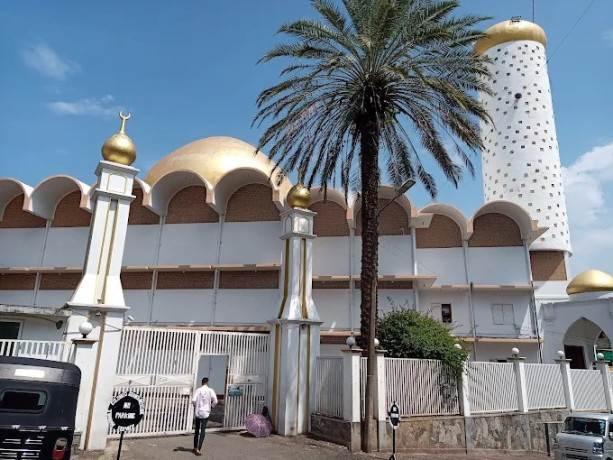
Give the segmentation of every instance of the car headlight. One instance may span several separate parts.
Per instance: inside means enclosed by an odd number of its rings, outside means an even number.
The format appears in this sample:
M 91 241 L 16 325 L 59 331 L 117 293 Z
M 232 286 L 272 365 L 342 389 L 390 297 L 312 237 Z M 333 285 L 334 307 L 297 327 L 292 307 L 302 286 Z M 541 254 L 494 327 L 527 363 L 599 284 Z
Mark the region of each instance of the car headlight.
M 596 454 L 600 454 L 604 452 L 603 447 L 604 442 L 602 441 L 598 442 L 594 442 L 592 452 Z

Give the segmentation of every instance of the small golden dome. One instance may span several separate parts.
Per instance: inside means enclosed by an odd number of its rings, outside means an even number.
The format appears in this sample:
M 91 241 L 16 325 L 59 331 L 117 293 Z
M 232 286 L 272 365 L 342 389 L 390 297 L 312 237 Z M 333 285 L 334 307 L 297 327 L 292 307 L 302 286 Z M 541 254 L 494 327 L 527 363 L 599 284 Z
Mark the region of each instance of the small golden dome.
M 590 292 L 600 292 L 613 291 L 613 276 L 599 270 L 590 269 L 576 276 L 568 285 L 566 291 L 568 295 Z
M 287 195 L 287 201 L 289 205 L 293 208 L 308 208 L 309 203 L 310 199 L 310 191 L 302 184 L 301 173 L 299 175 L 298 183 L 292 187 L 289 191 Z
M 136 155 L 136 149 L 133 142 L 130 137 L 125 134 L 125 127 L 126 121 L 131 117 L 130 113 L 126 116 L 120 111 L 119 116 L 122 120 L 119 132 L 113 135 L 105 141 L 102 147 L 102 155 L 105 160 L 126 165 L 130 165 L 135 161 Z
M 484 53 L 489 49 L 500 44 L 512 41 L 529 40 L 538 42 L 545 46 L 547 42 L 546 35 L 543 29 L 535 23 L 521 19 L 513 19 L 496 24 L 485 31 L 486 37 L 480 39 L 475 43 L 473 51 L 475 55 L 480 55 Z

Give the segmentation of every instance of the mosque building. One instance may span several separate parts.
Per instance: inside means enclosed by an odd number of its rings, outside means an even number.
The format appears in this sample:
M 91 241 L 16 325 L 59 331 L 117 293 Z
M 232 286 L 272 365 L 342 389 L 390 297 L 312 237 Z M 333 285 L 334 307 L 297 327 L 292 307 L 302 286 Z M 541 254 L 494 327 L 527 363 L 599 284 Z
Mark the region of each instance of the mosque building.
M 347 203 L 341 190 L 314 188 L 309 191 L 288 179 L 266 155 L 243 141 L 229 137 L 208 137 L 183 145 L 141 174 L 131 166 L 137 151 L 125 131 L 126 117 L 122 116 L 121 130 L 105 142 L 94 185 L 66 175 L 52 176 L 33 186 L 11 178 L 0 179 L 0 344 L 3 340 L 62 341 L 78 335 L 78 325 L 85 319 L 95 323 L 97 314 L 108 322 L 99 332 L 101 338 L 125 327 L 272 334 L 277 344 L 293 338 L 278 329 L 281 321 L 298 315 L 309 353 L 339 355 L 349 334 L 359 331 L 361 222 L 360 199 Z M 406 193 L 398 197 L 393 186 L 380 186 L 379 308 L 382 313 L 400 305 L 428 313 L 449 326 L 471 351 L 471 360 L 505 360 L 516 346 L 529 362 L 551 362 L 565 345 L 573 356 L 583 353 L 585 368 L 593 361 L 597 339 L 601 348 L 611 348 L 613 304 L 605 298 L 613 287 L 613 279 L 605 274 L 583 273 L 569 285 L 570 238 L 545 51 L 546 37 L 539 25 L 516 18 L 493 26 L 475 46 L 475 52 L 490 57 L 493 94 L 480 96 L 495 122 L 481 127 L 485 146 L 482 157 L 485 203 L 468 216 L 452 204 L 434 203 L 418 209 Z M 101 359 L 113 380 L 120 342 L 117 334 L 106 341 Z M 574 296 L 597 290 L 597 297 L 567 299 L 566 289 Z M 283 394 L 283 386 L 273 387 L 271 395 Z M 302 337 L 294 338 L 300 351 Z

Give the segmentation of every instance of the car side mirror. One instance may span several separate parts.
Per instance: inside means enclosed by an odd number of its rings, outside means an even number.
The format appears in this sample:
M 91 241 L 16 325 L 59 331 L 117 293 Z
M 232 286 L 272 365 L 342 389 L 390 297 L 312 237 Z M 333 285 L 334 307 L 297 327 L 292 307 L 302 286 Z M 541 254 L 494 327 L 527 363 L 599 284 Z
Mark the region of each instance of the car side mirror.
M 609 432 L 608 437 L 610 441 L 613 441 L 613 432 Z

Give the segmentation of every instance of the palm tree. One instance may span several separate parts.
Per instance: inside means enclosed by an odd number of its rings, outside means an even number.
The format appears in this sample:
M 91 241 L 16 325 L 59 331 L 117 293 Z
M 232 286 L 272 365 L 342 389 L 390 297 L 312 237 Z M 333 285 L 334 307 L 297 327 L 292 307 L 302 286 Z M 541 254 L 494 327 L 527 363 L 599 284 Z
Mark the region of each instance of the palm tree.
M 332 0 L 311 0 L 312 4 L 321 17 L 321 21 L 300 20 L 282 25 L 279 32 L 290 37 L 290 41 L 276 46 L 262 57 L 260 63 L 281 57 L 290 60 L 282 71 L 280 82 L 261 92 L 257 100 L 258 111 L 253 124 L 272 121 L 261 137 L 258 148 L 269 146 L 269 154 L 284 170 L 304 170 L 308 188 L 317 180 L 325 187 L 340 182 L 346 193 L 354 184 L 360 186 L 362 204 L 361 337 L 368 356 L 365 421 L 364 450 L 373 451 L 373 385 L 377 308 L 378 224 L 380 169 L 380 155 L 392 183 L 397 186 L 415 176 L 433 197 L 437 194 L 435 180 L 426 170 L 422 161 L 422 154 L 431 155 L 447 178 L 457 187 L 464 169 L 474 173 L 470 155 L 482 147 L 478 129 L 479 120 L 489 121 L 488 114 L 475 97 L 477 91 L 489 92 L 489 76 L 482 57 L 473 56 L 470 45 L 484 34 L 474 27 L 485 17 L 451 15 L 458 6 L 458 1 L 424 0 L 342 0 L 342 7 Z

